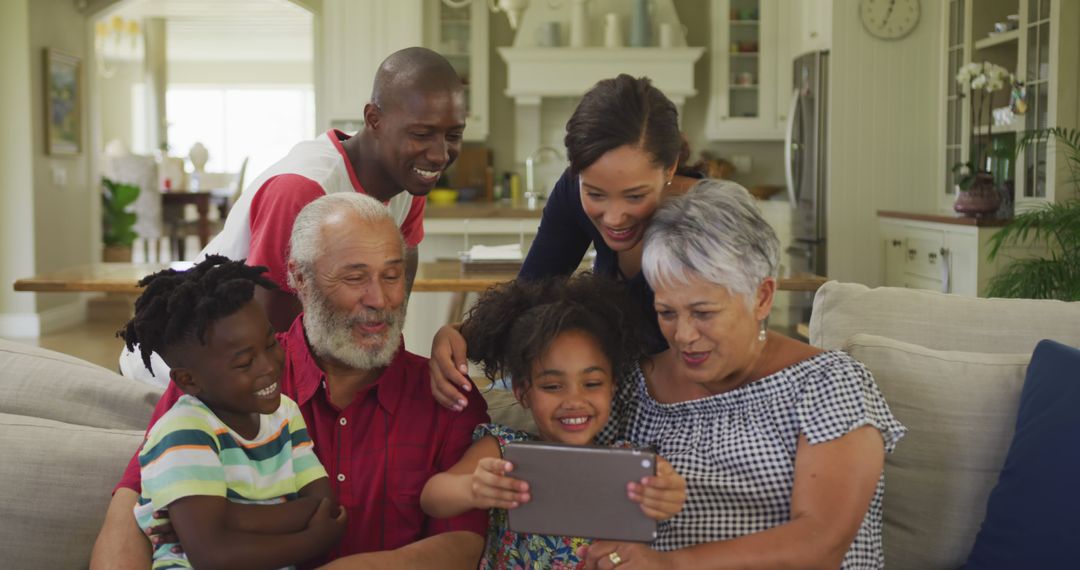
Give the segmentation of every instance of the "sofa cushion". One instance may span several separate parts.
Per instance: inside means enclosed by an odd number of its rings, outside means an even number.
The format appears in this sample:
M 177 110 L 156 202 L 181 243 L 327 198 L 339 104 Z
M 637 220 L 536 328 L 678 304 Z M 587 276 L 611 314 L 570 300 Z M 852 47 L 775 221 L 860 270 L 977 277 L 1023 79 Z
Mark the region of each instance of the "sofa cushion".
M 145 430 L 153 408 L 160 396 L 161 390 L 132 380 L 93 364 L 67 355 L 15 342 L 0 340 L 0 389 L 4 395 L 0 400 L 0 413 L 27 416 L 92 427 Z
M 820 287 L 815 296 L 810 324 L 810 343 L 829 350 L 840 348 L 851 335 L 859 333 L 874 334 L 940 350 L 1004 353 L 1031 353 L 1038 341 L 1048 338 L 1073 346 L 1080 346 L 1080 303 L 1047 300 L 1003 299 L 975 298 L 914 289 L 883 287 L 872 289 L 862 285 L 831 281 Z
M 887 568 L 956 568 L 962 565 L 975 538 L 985 505 L 1005 456 L 1012 433 L 1029 354 L 1006 355 L 932 350 L 921 346 L 872 335 L 857 334 L 848 340 L 843 349 L 868 367 L 896 418 L 910 430 L 894 452 L 886 457 L 883 526 L 883 542 Z
M 5 488 L 0 506 L 0 550 L 5 568 L 86 568 L 94 541 L 103 521 L 113 488 L 127 463 L 142 442 L 143 429 L 125 430 L 85 427 L 44 419 L 0 413 L 0 451 L 5 459 L 0 462 L 0 480 Z
M 536 424 L 530 412 L 519 404 L 512 391 L 495 386 L 491 386 L 482 392 L 488 406 L 488 413 L 492 422 L 515 429 L 532 433 L 537 433 Z
M 984 521 L 968 563 L 968 568 L 1075 568 L 1080 558 L 1080 525 L 1077 521 L 1080 511 L 1080 371 L 1080 350 L 1044 340 L 1035 349 L 1023 388 L 1014 436 L 999 479 L 990 496 Z

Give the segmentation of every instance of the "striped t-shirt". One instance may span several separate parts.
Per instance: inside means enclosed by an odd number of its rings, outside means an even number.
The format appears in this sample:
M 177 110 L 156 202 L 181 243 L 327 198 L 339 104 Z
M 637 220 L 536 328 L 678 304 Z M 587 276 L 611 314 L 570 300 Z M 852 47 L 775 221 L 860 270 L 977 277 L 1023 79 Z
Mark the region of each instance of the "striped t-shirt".
M 142 492 L 134 511 L 139 526 L 144 529 L 161 524 L 168 519 L 153 519 L 152 514 L 179 499 L 190 496 L 216 496 L 240 503 L 274 504 L 294 499 L 304 486 L 327 475 L 315 454 L 305 423 L 296 402 L 283 395 L 280 406 L 274 413 L 261 415 L 258 434 L 248 441 L 227 426 L 204 404 L 195 397 L 184 395 L 152 427 L 139 454 L 142 484 Z M 158 545 L 154 553 L 153 569 L 190 567 L 185 555 L 170 552 L 175 543 Z

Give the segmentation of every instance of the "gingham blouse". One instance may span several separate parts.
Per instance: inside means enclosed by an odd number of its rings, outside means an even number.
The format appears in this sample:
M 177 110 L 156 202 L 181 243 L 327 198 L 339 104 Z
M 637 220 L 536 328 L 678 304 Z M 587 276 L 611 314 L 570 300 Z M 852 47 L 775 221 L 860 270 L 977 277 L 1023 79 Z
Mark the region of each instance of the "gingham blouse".
M 598 444 L 621 438 L 654 448 L 686 479 L 688 487 L 685 508 L 676 517 L 660 523 L 653 547 L 663 552 L 712 541 L 725 540 L 769 529 L 789 521 L 797 441 L 804 433 L 811 445 L 836 439 L 863 425 L 872 425 L 881 432 L 888 453 L 907 430 L 894 418 L 867 368 L 842 352 L 823 352 L 735 390 L 704 398 L 673 404 L 659 403 L 649 395 L 642 369 L 634 365 L 621 381 L 614 400 L 611 420 L 598 437 Z M 884 484 L 882 475 L 868 511 L 841 568 L 881 568 L 884 564 L 881 540 L 882 503 Z

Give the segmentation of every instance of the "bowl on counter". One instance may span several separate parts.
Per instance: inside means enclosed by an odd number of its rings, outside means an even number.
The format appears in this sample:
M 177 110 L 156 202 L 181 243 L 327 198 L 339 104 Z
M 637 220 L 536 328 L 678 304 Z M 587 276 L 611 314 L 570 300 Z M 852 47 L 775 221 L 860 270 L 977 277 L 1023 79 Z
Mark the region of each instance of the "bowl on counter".
M 430 191 L 427 198 L 430 203 L 437 205 L 447 205 L 454 204 L 458 199 L 458 190 L 447 188 L 436 188 Z

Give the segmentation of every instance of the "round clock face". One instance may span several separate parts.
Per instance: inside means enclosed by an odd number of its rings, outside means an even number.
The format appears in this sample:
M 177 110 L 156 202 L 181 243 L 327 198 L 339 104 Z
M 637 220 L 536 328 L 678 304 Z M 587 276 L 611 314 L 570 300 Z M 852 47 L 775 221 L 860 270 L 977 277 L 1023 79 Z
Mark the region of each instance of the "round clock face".
M 861 22 L 868 32 L 879 38 L 886 39 L 899 39 L 908 35 L 917 26 L 920 15 L 920 0 L 862 0 L 859 7 Z

